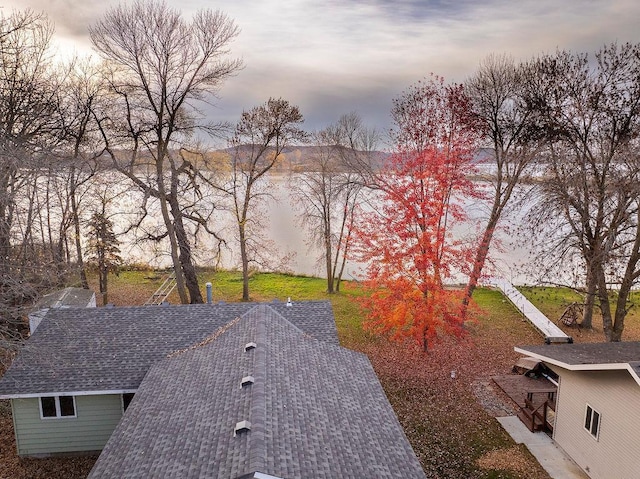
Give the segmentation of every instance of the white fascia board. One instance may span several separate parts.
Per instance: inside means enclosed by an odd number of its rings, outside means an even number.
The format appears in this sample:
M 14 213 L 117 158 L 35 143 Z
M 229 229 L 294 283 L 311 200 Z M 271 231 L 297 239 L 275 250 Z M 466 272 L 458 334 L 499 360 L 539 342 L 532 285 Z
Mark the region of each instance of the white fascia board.
M 515 352 L 527 355 L 534 358 L 563 368 L 572 371 L 604 370 L 614 370 L 627 369 L 630 365 L 627 363 L 604 363 L 582 364 L 569 364 L 542 354 L 535 353 L 531 351 L 517 347 L 514 347 Z
M 136 393 L 138 389 L 119 389 L 117 390 L 87 391 L 76 391 L 54 392 L 47 392 L 33 393 L 19 394 L 21 393 L 14 394 L 0 395 L 0 399 L 15 399 L 34 398 L 54 396 L 82 396 L 105 395 L 111 395 Z

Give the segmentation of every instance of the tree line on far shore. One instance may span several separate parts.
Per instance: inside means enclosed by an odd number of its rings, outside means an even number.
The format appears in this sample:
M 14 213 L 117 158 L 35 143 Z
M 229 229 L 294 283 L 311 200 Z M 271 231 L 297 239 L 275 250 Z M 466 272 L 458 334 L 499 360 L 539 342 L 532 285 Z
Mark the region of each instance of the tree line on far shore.
M 46 17 L 28 10 L 0 18 L 0 332 L 8 345 L 18 334 L 24 309 L 42 292 L 72 280 L 87 288 L 87 265 L 99 268 L 101 292 L 106 300 L 108 274 L 122 262 L 112 219 L 118 188 L 103 181 L 102 171 L 117 171 L 117 182 L 138 191 L 140 202 L 127 228 L 138 229 L 143 240 L 167 246 L 175 274 L 181 303 L 203 302 L 193 251 L 203 234 L 221 251 L 229 241 L 218 228 L 220 210 L 232 215 L 243 276 L 243 300 L 250 300 L 249 275 L 253 269 L 269 267 L 262 201 L 270 194 L 267 179 L 291 145 L 313 144 L 313 167 L 302 169 L 292 191 L 304 226 L 319 247 L 329 294 L 339 291 L 347 257 L 370 264 L 363 306 L 368 313 L 367 328 L 400 340 L 413 339 L 423 350 L 442 333 L 464 334 L 464 323 L 474 315 L 473 291 L 486 273 L 490 247 L 508 209 L 516 208 L 514 190 L 533 168 L 539 181 L 525 222 L 541 262 L 536 267 L 543 273 L 565 269 L 578 272 L 571 286 L 585 295 L 583 325 L 590 328 L 596 307 L 601 312 L 606 341 L 621 341 L 630 292 L 640 276 L 640 167 L 637 145 L 640 134 L 640 45 L 607 45 L 593 55 L 561 51 L 517 63 L 507 56 L 489 56 L 463 84 L 451 84 L 433 74 L 405 90 L 392 103 L 391 153 L 383 162 L 373 154 L 381 137 L 355 113 L 346 114 L 319 132 L 305 132 L 301 110 L 282 98 L 271 98 L 242 114 L 234 126 L 212 123 L 202 112 L 242 64 L 228 50 L 239 31 L 233 20 L 220 11 L 201 10 L 188 20 L 162 2 L 138 1 L 113 7 L 88 30 L 99 60 L 77 58 L 60 65 L 49 51 L 54 29 Z M 490 205 L 476 238 L 453 238 L 453 227 L 467 219 L 461 197 Z M 491 152 L 490 190 L 481 192 L 473 181 L 479 147 Z M 199 140 L 206 134 L 227 141 L 226 155 L 209 151 Z M 447 279 L 460 270 L 470 278 L 464 291 L 446 289 Z M 143 231 L 144 219 L 157 213 L 159 227 Z M 365 207 L 375 197 L 379 208 Z

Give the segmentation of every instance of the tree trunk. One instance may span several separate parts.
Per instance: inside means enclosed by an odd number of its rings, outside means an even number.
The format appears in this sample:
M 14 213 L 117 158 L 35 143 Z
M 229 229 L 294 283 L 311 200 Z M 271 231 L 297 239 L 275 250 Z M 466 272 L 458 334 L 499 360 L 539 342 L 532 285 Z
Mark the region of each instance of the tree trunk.
M 326 230 L 327 225 L 325 225 L 324 244 L 325 242 L 325 262 L 327 278 L 327 293 L 332 294 L 335 292 L 334 287 L 334 274 L 332 260 L 333 255 L 331 242 L 330 231 Z
M 81 234 L 79 216 L 77 201 L 76 198 L 75 179 L 72 175 L 71 181 L 72 187 L 71 186 L 70 196 L 72 211 L 72 219 L 74 227 L 74 240 L 76 252 L 78 269 L 82 288 L 89 289 L 88 279 L 87 281 L 86 271 L 83 259 L 83 255 L 81 241 Z
M 185 284 L 185 276 L 181 265 L 177 240 L 174 226 L 174 222 L 171 218 L 168 205 L 169 201 L 164 182 L 165 175 L 163 161 L 166 156 L 166 152 L 161 141 L 157 144 L 156 170 L 157 186 L 158 194 L 157 196 L 160 203 L 161 211 L 170 244 L 170 250 L 176 281 L 176 285 L 181 303 L 188 304 L 189 300 Z
M 500 210 L 493 210 L 489 222 L 483 234 L 480 244 L 478 248 L 473 266 L 465 291 L 462 303 L 462 317 L 466 316 L 467 310 L 472 297 L 473 293 L 476 288 L 489 252 L 491 242 L 500 214 Z
M 180 207 L 172 196 L 171 207 L 171 211 L 174 218 L 174 228 L 179 251 L 179 259 L 182 270 L 184 274 L 185 285 L 188 290 L 191 304 L 200 304 L 204 302 L 199 286 L 197 275 L 193 262 L 189 240 L 182 220 L 182 216 L 180 211 Z
M 603 329 L 606 341 L 613 341 L 613 324 L 610 303 L 608 295 L 608 291 L 604 272 L 601 267 L 598 267 L 597 276 L 598 274 L 598 297 L 602 314 L 603 324 Z
M 633 246 L 629 254 L 629 258 L 625 270 L 618 294 L 612 334 L 611 335 L 611 341 L 621 341 L 624 328 L 624 322 L 628 311 L 627 306 L 627 302 L 635 281 L 638 275 L 637 266 L 640 259 L 640 211 L 638 209 L 636 221 L 636 234 Z
M 243 280 L 243 284 L 242 301 L 249 301 L 249 262 L 247 249 L 246 244 L 246 234 L 244 222 L 239 222 L 239 235 L 241 255 L 242 271 Z
M 580 326 L 584 328 L 592 329 L 593 315 L 597 292 L 597 282 L 595 276 L 590 271 L 589 266 L 587 269 L 585 306 L 584 308 L 583 317 Z
M 105 307 L 108 303 L 108 274 L 109 272 L 107 268 L 101 265 L 99 275 L 99 285 L 100 291 L 102 298 L 102 303 Z M 101 261 L 104 262 L 104 260 Z
M 627 312 L 627 302 L 630 292 L 630 284 L 624 284 L 623 280 L 623 284 L 620 288 L 616 304 L 616 309 L 614 317 L 614 321 L 610 337 L 611 337 L 610 341 L 617 342 L 621 341 L 624 328 L 624 322 Z

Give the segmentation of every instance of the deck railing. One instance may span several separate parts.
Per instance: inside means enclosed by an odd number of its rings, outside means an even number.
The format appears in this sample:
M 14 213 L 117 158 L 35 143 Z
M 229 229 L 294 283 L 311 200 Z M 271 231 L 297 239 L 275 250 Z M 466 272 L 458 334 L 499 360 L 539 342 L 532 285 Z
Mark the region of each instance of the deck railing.
M 553 432 L 553 421 L 551 421 L 549 412 L 550 410 L 555 412 L 555 402 L 551 399 L 547 399 L 543 402 L 537 405 L 528 397 L 525 400 L 525 406 L 521 408 L 519 416 L 531 432 L 541 431 L 546 431 Z

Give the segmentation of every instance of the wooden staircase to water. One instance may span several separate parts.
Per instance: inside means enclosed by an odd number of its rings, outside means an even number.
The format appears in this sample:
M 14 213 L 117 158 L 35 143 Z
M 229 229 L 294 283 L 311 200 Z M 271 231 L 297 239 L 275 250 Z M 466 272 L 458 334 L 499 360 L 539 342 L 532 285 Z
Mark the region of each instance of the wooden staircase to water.
M 167 298 L 176 287 L 176 280 L 175 271 L 166 278 L 162 284 L 144 304 L 145 305 L 160 305 L 165 302 Z

